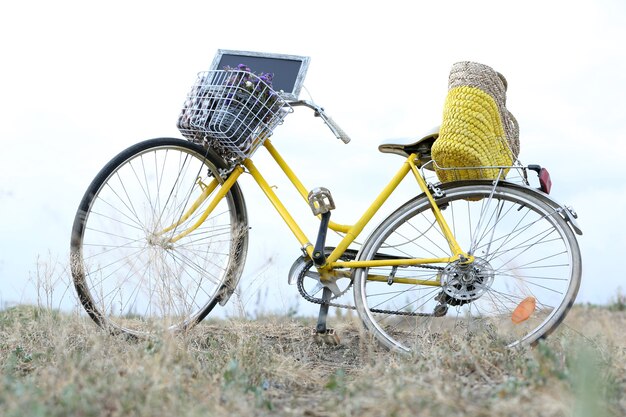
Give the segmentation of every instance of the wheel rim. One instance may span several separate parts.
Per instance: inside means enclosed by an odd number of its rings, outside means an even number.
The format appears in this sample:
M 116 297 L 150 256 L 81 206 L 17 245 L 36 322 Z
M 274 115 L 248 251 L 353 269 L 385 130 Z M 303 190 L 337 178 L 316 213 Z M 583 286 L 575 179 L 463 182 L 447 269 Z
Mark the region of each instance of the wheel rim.
M 476 260 L 473 266 L 481 272 L 463 275 L 458 266 L 441 264 L 424 268 L 410 267 L 398 268 L 394 277 L 410 277 L 437 281 L 443 286 L 404 285 L 365 280 L 366 274 L 390 275 L 391 267 L 356 271 L 355 300 L 364 323 L 387 348 L 407 352 L 419 350 L 419 345 L 440 338 L 464 339 L 481 335 L 509 346 L 532 344 L 555 328 L 571 305 L 578 289 L 580 273 L 580 259 L 577 245 L 571 231 L 554 208 L 537 200 L 531 194 L 516 190 L 498 191 L 490 198 L 492 186 L 474 187 L 447 190 L 447 197 L 437 202 L 463 249 L 471 248 Z M 430 257 L 449 256 L 448 245 L 435 223 L 427 202 L 423 199 L 418 203 L 396 212 L 375 231 L 365 244 L 359 258 L 370 259 L 376 252 L 403 257 Z M 516 324 L 512 322 L 512 314 L 528 296 L 535 298 L 536 306 L 527 318 Z M 401 314 L 387 314 L 380 311 L 395 311 Z M 480 225 L 477 213 L 482 213 Z
M 164 145 L 148 148 L 123 161 L 107 176 L 91 201 L 80 228 L 80 243 L 73 248 L 73 273 L 80 298 L 90 315 L 101 325 L 130 334 L 141 335 L 158 331 L 184 329 L 203 318 L 218 301 L 234 268 L 233 258 L 247 235 L 238 224 L 231 195 L 227 195 L 198 229 L 174 243 L 168 240 L 197 221 L 211 199 L 205 200 L 190 218 L 167 233 L 160 233 L 169 226 L 175 224 L 202 192 L 202 188 L 212 180 L 207 160 L 195 151 L 185 146 Z

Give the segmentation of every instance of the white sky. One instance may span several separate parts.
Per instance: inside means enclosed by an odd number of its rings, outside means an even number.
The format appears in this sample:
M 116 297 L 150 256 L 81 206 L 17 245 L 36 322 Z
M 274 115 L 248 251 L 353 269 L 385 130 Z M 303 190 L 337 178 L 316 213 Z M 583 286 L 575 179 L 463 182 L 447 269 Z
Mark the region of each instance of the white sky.
M 45 301 L 55 305 L 75 303 L 65 268 L 73 214 L 90 180 L 113 155 L 140 140 L 161 136 L 180 137 L 174 125 L 182 102 L 197 72 L 207 69 L 218 48 L 306 55 L 312 59 L 305 85 L 312 95 L 353 138 L 352 144 L 342 145 L 305 108 L 298 111 L 277 129 L 272 141 L 295 167 L 307 187 L 324 186 L 330 188 L 339 207 L 332 219 L 345 223 L 353 222 L 368 203 L 360 193 L 366 187 L 376 194 L 392 175 L 400 159 L 376 152 L 378 143 L 387 137 L 416 136 L 439 123 L 451 64 L 465 59 L 482 62 L 505 74 L 509 82 L 508 105 L 521 125 L 522 162 L 548 166 L 554 182 L 553 197 L 576 208 L 584 234 L 580 239 L 584 270 L 579 302 L 607 303 L 625 281 L 620 252 L 626 245 L 626 126 L 625 122 L 626 58 L 622 41 L 626 38 L 626 3 L 619 0 L 501 2 L 497 1 L 412 2 L 389 0 L 384 2 L 323 0 L 312 2 L 114 1 L 34 1 L 4 2 L 0 11 L 0 303 Z M 250 263 L 246 268 L 242 285 L 244 308 L 283 312 L 297 304 L 302 311 L 306 302 L 297 300 L 297 289 L 286 286 L 286 271 L 299 253 L 298 243 L 247 178 L 242 184 L 250 212 L 251 232 Z M 317 223 L 270 167 L 267 171 L 290 208 L 301 211 L 305 229 L 314 240 Z M 385 213 L 415 194 L 414 184 L 405 184 Z M 36 277 L 51 276 L 56 285 L 48 298 Z M 255 159 L 262 169 L 266 159 L 260 150 Z

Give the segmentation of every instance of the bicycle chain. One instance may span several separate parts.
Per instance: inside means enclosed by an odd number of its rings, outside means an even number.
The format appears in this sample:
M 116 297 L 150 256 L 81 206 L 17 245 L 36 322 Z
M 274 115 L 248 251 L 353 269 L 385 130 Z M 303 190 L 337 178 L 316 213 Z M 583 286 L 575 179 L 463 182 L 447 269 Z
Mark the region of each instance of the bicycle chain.
M 305 300 L 315 304 L 323 305 L 324 304 L 334 307 L 356 310 L 356 306 L 349 305 L 330 302 L 325 302 L 323 299 L 315 297 L 307 293 L 304 287 L 304 279 L 307 273 L 313 265 L 313 261 L 309 261 L 298 277 L 297 283 L 297 287 L 300 294 Z M 374 313 L 391 314 L 405 316 L 432 316 L 432 314 L 424 313 L 418 313 L 398 311 L 377 309 L 370 309 L 370 311 Z M 353 282 L 352 279 L 350 283 L 342 293 L 333 297 L 333 298 L 337 298 L 343 295 L 352 287 Z M 421 268 L 439 270 L 444 269 L 441 267 L 431 266 L 429 265 L 420 265 Z

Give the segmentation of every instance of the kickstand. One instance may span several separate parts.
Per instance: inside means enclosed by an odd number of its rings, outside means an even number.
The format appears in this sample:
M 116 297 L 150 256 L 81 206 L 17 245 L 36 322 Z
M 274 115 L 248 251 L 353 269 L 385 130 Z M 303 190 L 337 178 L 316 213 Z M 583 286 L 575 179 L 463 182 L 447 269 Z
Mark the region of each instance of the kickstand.
M 332 296 L 332 291 L 328 288 L 324 286 L 322 297 L 323 302 L 320 306 L 317 325 L 313 333 L 314 338 L 317 342 L 335 345 L 338 345 L 340 341 L 338 336 L 333 329 L 327 328 L 326 323 L 329 307 L 329 302 Z

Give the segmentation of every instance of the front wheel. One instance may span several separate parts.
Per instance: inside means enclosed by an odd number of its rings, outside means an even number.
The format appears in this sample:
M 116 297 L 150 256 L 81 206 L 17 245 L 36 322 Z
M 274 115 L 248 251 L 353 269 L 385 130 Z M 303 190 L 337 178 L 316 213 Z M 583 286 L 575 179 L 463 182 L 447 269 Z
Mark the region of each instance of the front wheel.
M 581 274 L 581 256 L 574 234 L 555 207 L 532 190 L 503 185 L 494 188 L 490 182 L 454 186 L 445 190 L 445 196 L 436 200 L 437 204 L 462 249 L 476 258 L 470 265 L 459 262 L 396 267 L 364 268 L 355 270 L 355 304 L 365 326 L 387 348 L 402 352 L 419 352 L 426 344 L 458 338 L 463 343 L 474 337 L 484 337 L 507 346 L 532 345 L 555 329 L 562 320 L 573 303 L 579 287 Z M 436 221 L 426 196 L 421 195 L 402 206 L 378 226 L 365 243 L 357 260 L 371 260 L 376 257 L 415 258 L 445 258 L 450 256 L 450 248 Z
M 74 220 L 71 242 L 71 268 L 75 287 L 81 302 L 93 321 L 109 330 L 139 336 L 164 330 L 181 331 L 199 322 L 220 302 L 225 302 L 239 280 L 247 251 L 248 233 L 246 209 L 240 189 L 236 183 L 199 227 L 186 235 L 181 234 L 197 222 L 222 185 L 216 179 L 227 164 L 212 151 L 180 139 L 161 138 L 141 142 L 121 152 L 103 168 L 90 185 L 81 201 Z M 217 185 L 210 196 L 202 201 L 197 199 L 212 184 Z M 194 203 L 199 206 L 193 211 L 189 211 Z M 176 242 L 171 239 L 182 235 Z

